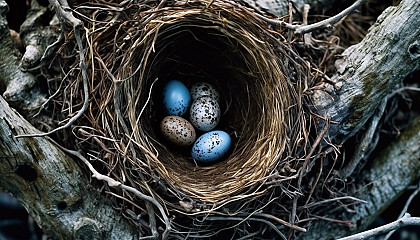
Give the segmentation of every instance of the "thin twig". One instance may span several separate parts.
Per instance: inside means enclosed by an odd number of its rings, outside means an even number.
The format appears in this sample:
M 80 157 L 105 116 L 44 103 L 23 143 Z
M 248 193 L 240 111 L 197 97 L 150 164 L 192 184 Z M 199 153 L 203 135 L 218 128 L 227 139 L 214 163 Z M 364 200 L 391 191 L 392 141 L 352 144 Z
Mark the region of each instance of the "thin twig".
M 150 196 L 146 195 L 142 193 L 138 190 L 132 187 L 125 185 L 118 181 L 112 178 L 102 174 L 97 171 L 92 165 L 80 152 L 68 149 L 63 147 L 57 143 L 51 138 L 47 137 L 49 141 L 53 143 L 65 152 L 74 156 L 80 159 L 89 169 L 93 173 L 92 178 L 93 177 L 99 180 L 104 181 L 111 187 L 118 188 L 128 191 L 132 193 L 140 199 L 144 201 L 149 202 L 158 208 L 163 218 L 166 227 L 162 235 L 162 240 L 166 240 L 171 230 L 171 224 L 167 215 L 162 205 L 154 198 Z
M 61 31 L 57 39 L 57 40 L 48 46 L 47 47 L 43 54 L 43 56 L 42 56 L 40 61 L 42 62 L 43 61 L 48 57 L 50 56 L 50 53 L 49 53 L 51 50 L 56 48 L 59 44 L 63 43 L 64 39 L 64 33 L 62 32 Z
M 324 135 L 325 135 L 329 128 L 329 118 L 325 118 L 328 120 L 325 123 L 324 129 L 319 134 L 314 142 L 312 147 L 311 147 L 310 151 L 306 157 L 302 166 L 299 171 L 298 186 L 301 186 L 302 179 L 307 167 L 309 164 L 311 157 L 313 154 L 315 150 L 320 143 Z M 299 196 L 296 196 L 293 201 L 292 211 L 290 219 L 290 223 L 293 224 L 295 221 L 296 215 L 297 203 Z M 292 234 L 293 230 L 292 230 L 290 234 Z
M 320 168 L 319 173 L 315 181 L 312 186 L 311 190 L 304 205 L 307 206 L 311 198 L 313 193 L 314 193 L 315 189 L 317 186 L 321 176 L 323 172 L 323 159 L 325 158 L 321 158 Z
M 329 128 L 329 120 L 327 117 L 327 121 L 325 123 L 324 129 L 319 133 L 310 150 L 310 151 L 306 157 L 303 164 L 301 168 L 302 173 L 301 171 L 298 181 L 298 186 L 301 186 L 302 179 L 307 167 L 309 164 L 311 157 L 316 149 L 320 143 L 324 135 L 325 135 Z
M 350 221 L 342 220 L 329 218 L 321 216 L 313 215 L 311 215 L 317 219 L 320 219 L 325 221 L 337 223 L 342 224 L 349 225 L 349 226 L 354 222 Z
M 308 231 L 306 229 L 292 224 L 285 221 L 270 214 L 262 213 L 255 213 L 254 216 L 259 216 L 268 218 L 278 222 L 281 224 L 293 229 L 297 230 L 298 231 L 304 232 Z
M 401 212 L 398 218 L 400 218 L 407 212 L 408 208 L 410 205 L 413 199 L 417 196 L 420 191 L 420 180 L 417 186 L 417 189 L 413 192 L 407 200 L 404 207 Z M 385 236 L 383 240 L 388 240 L 393 234 L 396 230 L 392 230 Z
M 289 24 L 292 24 L 293 22 L 293 7 L 292 2 L 289 2 L 288 6 L 289 10 Z M 288 34 L 288 39 L 287 39 L 289 43 L 292 41 L 292 36 L 293 38 L 292 33 L 293 33 L 291 29 L 289 29 Z
M 364 200 L 360 199 L 350 196 L 342 196 L 344 197 L 339 197 L 331 199 L 324 200 L 308 204 L 308 205 L 302 207 L 305 208 L 312 208 L 316 206 L 335 201 L 347 200 L 356 201 L 362 203 L 368 203 Z
M 400 88 L 399 88 L 396 90 L 390 93 L 387 97 L 388 99 L 401 92 L 404 91 L 408 90 L 413 91 L 420 91 L 420 88 L 414 87 L 402 87 Z
M 328 27 L 338 22 L 345 17 L 350 14 L 357 10 L 360 6 L 364 4 L 367 0 L 357 0 L 356 2 L 336 15 L 332 17 L 326 19 L 319 22 L 308 25 L 296 25 L 290 24 L 281 20 L 277 20 L 268 18 L 258 13 L 255 13 L 256 16 L 270 24 L 279 25 L 283 26 L 294 31 L 295 34 L 300 35 L 317 30 L 323 28 Z
M 271 222 L 264 219 L 250 217 L 245 219 L 240 217 L 227 217 L 229 216 L 223 217 L 214 216 L 210 216 L 205 219 L 212 221 L 230 221 L 239 221 L 243 222 L 247 220 L 254 221 L 262 222 L 266 224 L 272 228 L 282 239 L 287 240 L 285 236 L 282 232 L 280 232 L 278 228 L 272 223 Z
M 360 240 L 367 239 L 374 236 L 387 233 L 387 232 L 407 226 L 414 225 L 420 226 L 420 217 L 411 217 L 410 213 L 405 213 L 403 217 L 395 221 L 385 225 L 369 230 L 353 235 L 338 239 L 339 240 Z
M 308 18 L 310 7 L 310 5 L 308 4 L 304 4 L 303 9 L 303 17 L 302 26 L 304 26 L 308 25 Z M 305 33 L 303 36 L 305 46 L 311 44 L 311 33 Z
M 64 10 L 64 7 L 68 7 L 67 0 L 60 0 L 60 4 L 57 0 L 49 0 L 50 4 L 52 4 L 56 12 L 60 19 L 61 24 L 64 26 L 65 21 L 69 22 L 73 27 L 74 33 L 78 48 L 79 52 L 80 61 L 80 65 L 83 82 L 84 100 L 82 108 L 64 125 L 46 133 L 32 134 L 17 135 L 16 138 L 23 137 L 40 137 L 47 136 L 63 129 L 70 127 L 77 119 L 81 117 L 87 108 L 89 103 L 89 92 L 87 74 L 87 67 L 85 63 L 85 59 L 84 55 L 85 53 L 81 38 L 80 29 L 82 26 L 82 22 L 78 19 L 73 16 L 71 12 Z
M 323 28 L 330 26 L 338 22 L 345 17 L 354 12 L 362 5 L 368 0 L 357 0 L 356 2 L 338 14 L 334 16 L 316 23 L 304 26 L 299 26 L 295 31 L 296 34 L 300 35 L 317 30 Z

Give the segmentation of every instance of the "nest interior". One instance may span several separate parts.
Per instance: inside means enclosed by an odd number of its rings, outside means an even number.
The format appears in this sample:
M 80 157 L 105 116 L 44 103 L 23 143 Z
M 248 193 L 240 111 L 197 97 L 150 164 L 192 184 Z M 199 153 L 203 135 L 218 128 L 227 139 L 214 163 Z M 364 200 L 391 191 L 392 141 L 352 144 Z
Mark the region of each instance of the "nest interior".
M 128 181 L 137 188 L 146 190 L 156 197 L 156 191 L 147 184 L 158 181 L 173 190 L 169 194 L 181 199 L 186 197 L 212 203 L 224 201 L 231 198 L 264 193 L 260 187 L 272 172 L 280 173 L 285 180 L 296 172 L 286 170 L 285 165 L 298 170 L 299 161 L 294 161 L 297 149 L 305 146 L 304 136 L 305 122 L 302 106 L 302 95 L 307 80 L 304 66 L 290 48 L 282 43 L 282 35 L 271 29 L 248 9 L 233 2 L 216 0 L 212 2 L 172 2 L 163 7 L 157 7 L 147 10 L 142 6 L 132 6 L 126 9 L 124 20 L 117 24 L 105 27 L 103 31 L 92 31 L 90 42 L 92 52 L 91 65 L 95 66 L 92 77 L 94 97 L 90 104 L 91 113 L 88 117 L 96 134 L 101 133 L 104 139 L 113 139 L 103 144 L 108 146 L 95 150 L 95 159 L 103 159 L 108 165 L 109 174 L 124 182 Z M 170 79 L 178 79 L 190 86 L 195 82 L 203 81 L 211 83 L 218 88 L 222 96 L 222 118 L 217 128 L 230 134 L 234 143 L 228 155 L 224 160 L 209 166 L 198 166 L 189 154 L 189 149 L 177 149 L 167 144 L 160 135 L 158 125 L 163 116 L 160 104 L 161 89 Z

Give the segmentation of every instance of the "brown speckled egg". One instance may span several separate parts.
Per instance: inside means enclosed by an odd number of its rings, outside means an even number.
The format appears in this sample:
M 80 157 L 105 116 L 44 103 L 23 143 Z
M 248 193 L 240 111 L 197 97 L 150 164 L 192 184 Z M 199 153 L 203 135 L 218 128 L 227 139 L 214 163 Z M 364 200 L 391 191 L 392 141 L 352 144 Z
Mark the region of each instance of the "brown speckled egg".
M 185 119 L 179 116 L 175 116 L 171 115 L 172 116 L 167 116 L 161 121 L 160 128 L 162 135 L 170 142 L 176 145 L 181 146 L 188 146 L 194 143 L 196 136 L 195 130 L 193 126 Z
M 190 110 L 190 118 L 192 125 L 201 131 L 209 131 L 216 127 L 219 122 L 221 116 L 221 112 L 220 107 L 216 99 L 208 96 L 204 96 L 196 99 L 192 104 Z

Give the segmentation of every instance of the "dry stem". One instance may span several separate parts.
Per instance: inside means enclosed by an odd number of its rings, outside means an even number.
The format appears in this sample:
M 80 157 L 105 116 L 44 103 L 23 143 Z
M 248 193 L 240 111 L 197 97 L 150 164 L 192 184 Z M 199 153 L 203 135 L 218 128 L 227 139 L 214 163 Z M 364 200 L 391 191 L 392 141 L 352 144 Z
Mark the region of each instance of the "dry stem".
M 367 239 L 374 236 L 384 234 L 390 231 L 401 228 L 407 226 L 413 225 L 417 225 L 420 226 L 420 217 L 411 217 L 410 213 L 405 213 L 403 217 L 395 221 L 385 225 L 366 231 L 357 234 L 342 238 L 338 239 L 339 240 L 360 240 Z
M 268 18 L 258 13 L 255 13 L 258 17 L 267 22 L 271 24 L 284 26 L 285 27 L 294 31 L 295 34 L 300 35 L 317 30 L 323 28 L 329 27 L 333 24 L 337 23 L 338 22 L 345 17 L 350 14 L 357 10 L 360 6 L 364 4 L 367 0 L 357 0 L 356 2 L 338 14 L 334 16 L 316 23 L 311 24 L 307 25 L 295 25 L 288 23 L 285 22 L 281 20 L 277 20 Z
M 74 33 L 76 40 L 79 52 L 79 58 L 83 82 L 84 101 L 82 107 L 66 124 L 51 131 L 46 133 L 20 135 L 16 136 L 17 138 L 22 137 L 41 137 L 50 135 L 56 132 L 64 129 L 69 127 L 78 119 L 83 115 L 87 108 L 89 103 L 89 92 L 87 74 L 87 68 L 84 55 L 85 53 L 81 37 L 80 29 L 82 26 L 82 22 L 78 19 L 74 17 L 72 13 L 65 10 L 64 7 L 68 8 L 67 0 L 60 0 L 60 3 L 56 0 L 49 0 L 50 4 L 52 4 L 54 8 L 60 19 L 60 23 L 63 29 L 68 21 L 73 27 Z M 57 41 L 60 41 L 60 36 L 59 38 Z

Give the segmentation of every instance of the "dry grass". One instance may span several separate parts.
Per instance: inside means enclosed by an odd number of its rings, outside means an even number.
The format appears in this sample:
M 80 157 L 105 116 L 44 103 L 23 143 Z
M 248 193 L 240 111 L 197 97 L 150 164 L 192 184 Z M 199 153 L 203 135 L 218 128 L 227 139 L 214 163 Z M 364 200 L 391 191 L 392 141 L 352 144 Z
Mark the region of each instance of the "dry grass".
M 280 35 L 274 36 L 265 24 L 255 17 L 251 11 L 234 3 L 223 1 L 215 1 L 209 6 L 210 2 L 191 3 L 175 2 L 159 9 L 153 8 L 148 11 L 141 11 L 142 6 L 131 6 L 127 9 L 137 9 L 118 24 L 108 26 L 99 31 L 94 31 L 100 26 L 92 25 L 89 36 L 92 56 L 90 64 L 96 68 L 92 80 L 92 89 L 96 89 L 94 99 L 91 103 L 90 121 L 106 138 L 111 139 L 109 148 L 115 149 L 111 156 L 104 148 L 96 157 L 107 162 L 110 172 L 121 180 L 130 179 L 136 187 L 153 192 L 147 185 L 147 179 L 158 179 L 181 195 L 207 202 L 221 202 L 244 192 L 247 196 L 263 192 L 258 188 L 276 168 L 281 169 L 286 164 L 295 166 L 299 163 L 289 163 L 297 149 L 304 147 L 304 117 L 301 97 L 307 80 L 306 71 L 290 53 L 291 49 L 280 41 Z M 197 166 L 186 151 L 177 151 L 163 142 L 157 130 L 157 125 L 160 118 L 159 91 L 164 82 L 174 78 L 181 79 L 189 85 L 200 80 L 211 82 L 220 89 L 224 97 L 222 122 L 218 128 L 228 132 L 233 138 L 233 148 L 226 160 L 210 166 Z M 282 171 L 286 180 L 293 173 Z M 104 160 L 107 153 L 110 160 Z M 144 179 L 139 179 L 139 173 Z
M 296 54 L 291 45 L 284 37 L 288 33 L 280 28 L 274 28 L 261 20 L 249 9 L 232 1 L 216 0 L 212 1 L 172 1 L 132 3 L 87 3 L 74 9 L 85 21 L 85 36 L 90 95 L 88 110 L 72 131 L 79 146 L 102 173 L 135 188 L 159 201 L 169 213 L 187 216 L 193 219 L 203 213 L 210 216 L 219 215 L 221 207 L 227 207 L 239 217 L 245 219 L 255 212 L 286 196 L 296 196 L 296 183 L 305 159 L 311 159 L 307 155 L 310 127 L 313 120 L 308 112 L 306 92 L 313 85 L 309 64 Z M 189 154 L 189 149 L 177 149 L 166 143 L 160 135 L 158 125 L 163 116 L 160 105 L 160 93 L 166 81 L 179 78 L 189 86 L 198 81 L 208 81 L 218 88 L 223 98 L 221 105 L 223 114 L 218 129 L 226 131 L 232 137 L 233 146 L 225 160 L 209 166 L 198 166 Z M 70 116 L 81 100 L 81 79 L 77 63 L 67 72 L 69 76 L 60 96 L 61 112 Z M 150 213 L 143 204 L 137 202 L 135 197 L 124 191 L 112 190 L 110 197 L 117 208 L 134 210 L 137 214 Z M 72 52 L 71 44 L 61 50 Z M 284 208 L 288 213 L 292 207 L 290 202 Z M 175 220 L 174 224 L 189 224 L 183 223 Z

